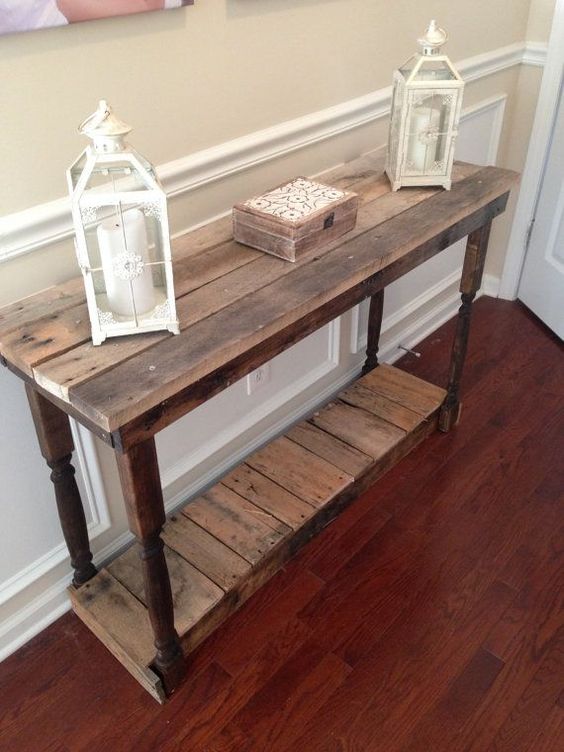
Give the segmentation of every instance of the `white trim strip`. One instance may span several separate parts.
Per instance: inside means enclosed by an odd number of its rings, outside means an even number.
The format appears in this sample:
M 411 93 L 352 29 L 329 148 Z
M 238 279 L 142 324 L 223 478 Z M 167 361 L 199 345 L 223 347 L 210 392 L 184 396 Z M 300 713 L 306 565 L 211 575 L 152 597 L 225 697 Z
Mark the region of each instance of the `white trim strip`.
M 326 109 L 241 137 L 162 165 L 157 170 L 169 197 L 178 196 L 252 167 L 375 121 L 388 115 L 391 102 L 391 86 Z M 73 232 L 69 198 L 61 198 L 0 218 L 0 262 L 15 258 L 35 250 L 72 237 Z M 547 46 L 540 43 L 517 43 L 460 61 L 456 66 L 466 81 L 471 82 L 520 64 L 543 65 Z

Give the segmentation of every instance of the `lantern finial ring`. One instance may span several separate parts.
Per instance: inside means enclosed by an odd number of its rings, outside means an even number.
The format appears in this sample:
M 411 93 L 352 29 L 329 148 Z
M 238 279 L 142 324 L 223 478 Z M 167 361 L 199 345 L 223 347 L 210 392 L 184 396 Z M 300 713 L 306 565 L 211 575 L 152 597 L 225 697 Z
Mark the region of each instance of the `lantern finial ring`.
M 438 54 L 440 52 L 440 48 L 447 42 L 448 38 L 447 32 L 437 24 L 436 20 L 431 20 L 428 28 L 424 36 L 418 40 L 419 43 L 423 49 L 423 54 L 428 55 Z
M 131 127 L 119 119 L 114 115 L 111 107 L 106 100 L 100 100 L 96 111 L 86 118 L 80 125 L 78 130 L 82 134 L 94 139 L 98 137 L 107 138 L 120 138 L 126 135 L 131 131 Z

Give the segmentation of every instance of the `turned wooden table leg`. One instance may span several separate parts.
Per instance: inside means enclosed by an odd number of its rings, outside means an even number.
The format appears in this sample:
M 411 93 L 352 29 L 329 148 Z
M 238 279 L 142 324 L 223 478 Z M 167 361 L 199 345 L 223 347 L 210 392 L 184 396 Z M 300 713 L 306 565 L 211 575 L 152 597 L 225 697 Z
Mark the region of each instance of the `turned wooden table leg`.
M 378 354 L 383 314 L 384 298 L 384 288 L 373 295 L 370 301 L 366 358 L 362 371 L 363 375 L 369 372 L 378 366 Z
M 164 506 L 155 443 L 153 438 L 133 447 L 126 453 L 116 452 L 117 460 L 130 528 L 137 538 L 144 579 L 145 596 L 155 640 L 156 655 L 152 666 L 161 677 L 167 693 L 172 692 L 184 676 L 186 668 L 179 638 L 174 625 L 173 601 L 169 576 L 164 553 L 164 545 L 160 535 L 165 519 Z
M 469 235 L 467 243 L 462 276 L 460 287 L 462 304 L 459 309 L 457 325 L 451 359 L 447 392 L 439 417 L 439 429 L 444 432 L 448 432 L 458 421 L 460 417 L 461 407 L 459 396 L 460 385 L 467 349 L 473 300 L 481 285 L 491 226 L 491 221 Z
M 92 563 L 92 555 L 89 545 L 87 526 L 82 502 L 75 478 L 75 470 L 71 462 L 74 446 L 68 416 L 56 406 L 41 395 L 30 385 L 26 383 L 26 391 L 38 438 L 41 452 L 51 470 L 51 479 L 54 485 L 57 507 L 62 530 L 71 558 L 71 564 L 74 570 L 73 583 L 77 588 L 93 577 L 98 572 Z

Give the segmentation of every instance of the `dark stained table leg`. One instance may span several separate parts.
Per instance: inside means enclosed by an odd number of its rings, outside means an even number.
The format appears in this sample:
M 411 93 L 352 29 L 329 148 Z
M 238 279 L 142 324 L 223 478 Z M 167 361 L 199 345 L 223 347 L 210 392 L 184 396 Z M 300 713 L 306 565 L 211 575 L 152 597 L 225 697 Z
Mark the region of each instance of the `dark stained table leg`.
M 73 583 L 77 588 L 93 577 L 98 572 L 92 563 L 92 555 L 89 545 L 87 526 L 82 502 L 75 478 L 75 470 L 71 462 L 74 445 L 67 415 L 35 390 L 31 385 L 26 384 L 26 391 L 42 454 L 51 470 L 51 479 L 54 485 L 57 507 L 63 534 L 71 557 L 71 564 L 74 570 Z
M 366 374 L 378 366 L 378 354 L 383 314 L 384 298 L 384 288 L 373 295 L 370 301 L 368 328 L 368 337 L 367 344 L 366 359 L 362 371 L 362 375 Z
M 157 651 L 152 666 L 162 678 L 167 694 L 173 691 L 185 675 L 186 667 L 178 635 L 175 629 L 171 586 L 164 551 L 164 545 L 160 535 L 165 519 L 164 505 L 154 437 L 133 447 L 126 453 L 116 452 L 117 461 L 130 529 L 137 538 L 144 579 L 145 595 Z
M 439 429 L 444 432 L 448 432 L 459 420 L 461 409 L 459 394 L 460 384 L 468 343 L 472 305 L 475 296 L 481 284 L 491 228 L 491 220 L 474 232 L 470 234 L 468 238 L 460 287 L 462 304 L 459 310 L 456 330 L 451 359 L 447 392 L 439 418 Z

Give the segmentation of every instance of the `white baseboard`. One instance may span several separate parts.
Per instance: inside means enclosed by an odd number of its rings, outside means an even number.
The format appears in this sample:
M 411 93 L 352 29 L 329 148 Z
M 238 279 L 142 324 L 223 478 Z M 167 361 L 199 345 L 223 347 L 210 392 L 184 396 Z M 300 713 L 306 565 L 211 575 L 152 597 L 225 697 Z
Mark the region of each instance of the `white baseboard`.
M 177 196 L 276 158 L 349 131 L 387 116 L 391 105 L 391 87 L 386 87 L 371 93 L 307 115 L 224 143 L 158 166 L 158 173 L 169 196 Z M 69 198 L 61 198 L 0 218 L 0 262 L 14 258 L 73 236 L 73 231 Z M 543 65 L 547 47 L 541 43 L 521 42 L 493 50 L 458 62 L 457 66 L 465 81 L 471 82 L 520 64 Z
M 483 278 L 480 294 L 483 295 L 496 298 L 500 297 L 500 286 L 501 282 L 500 278 L 491 274 L 485 274 Z

